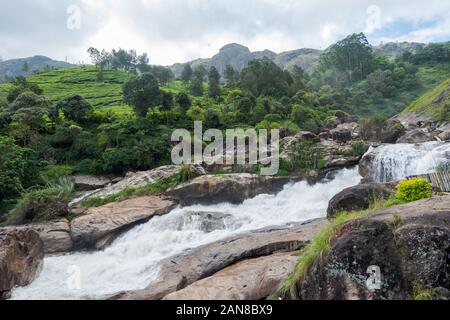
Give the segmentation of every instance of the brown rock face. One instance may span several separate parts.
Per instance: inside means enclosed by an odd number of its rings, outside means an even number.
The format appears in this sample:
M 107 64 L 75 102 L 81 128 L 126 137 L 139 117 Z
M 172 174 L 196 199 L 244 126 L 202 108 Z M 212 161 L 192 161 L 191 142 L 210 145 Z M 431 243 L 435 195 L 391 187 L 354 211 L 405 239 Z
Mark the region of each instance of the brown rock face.
M 43 244 L 37 232 L 24 228 L 4 228 L 0 230 L 0 299 L 9 297 L 10 290 L 17 286 L 25 286 L 32 282 L 40 271 L 42 267 L 44 253 L 43 248 Z
M 284 177 L 264 177 L 252 174 L 243 173 L 243 174 L 209 175 L 202 176 L 166 192 L 167 195 L 176 199 L 184 205 L 203 204 L 212 204 L 226 202 L 237 204 L 241 203 L 247 199 L 252 198 L 263 193 L 275 193 L 281 191 L 284 185 L 290 182 L 294 178 Z
M 413 144 L 418 143 L 424 143 L 430 141 L 434 140 L 433 139 L 429 134 L 425 132 L 421 129 L 417 129 L 407 133 L 399 139 L 398 138 L 397 143 L 409 143 Z
M 187 251 L 179 255 L 160 261 L 160 273 L 157 280 L 151 284 L 144 290 L 120 293 L 112 298 L 119 300 L 159 300 L 172 293 L 178 291 L 199 280 L 206 278 L 235 263 L 247 259 L 270 255 L 279 252 L 292 252 L 301 249 L 322 227 L 328 223 L 324 218 L 307 223 L 290 226 L 264 229 L 246 234 L 236 236 Z
M 39 233 L 44 245 L 44 250 L 46 254 L 70 252 L 73 247 L 72 237 L 71 239 L 69 221 L 66 219 L 62 219 L 55 221 L 39 224 L 33 224 L 26 226 L 35 231 Z
M 74 219 L 71 224 L 71 235 L 76 248 L 91 248 L 102 249 L 108 245 L 121 233 L 138 224 L 146 222 L 155 216 L 167 214 L 177 206 L 173 201 L 157 196 L 149 196 L 132 199 L 117 203 L 112 203 L 101 207 L 89 209 L 86 215 Z
M 184 289 L 166 296 L 163 300 L 261 300 L 266 298 L 273 294 L 279 289 L 283 279 L 293 271 L 298 259 L 298 252 L 292 253 L 281 253 L 255 259 L 245 260 L 222 270 L 210 277 L 196 282 Z

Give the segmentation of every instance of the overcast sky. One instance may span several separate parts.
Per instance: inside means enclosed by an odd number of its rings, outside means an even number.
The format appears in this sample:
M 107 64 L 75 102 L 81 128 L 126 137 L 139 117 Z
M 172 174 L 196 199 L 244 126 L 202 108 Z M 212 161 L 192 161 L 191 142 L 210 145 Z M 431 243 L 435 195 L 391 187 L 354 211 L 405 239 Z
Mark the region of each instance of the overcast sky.
M 85 50 L 91 46 L 108 49 L 116 48 L 135 49 L 140 53 L 146 52 L 150 55 L 151 63 L 165 65 L 213 55 L 225 44 L 235 42 L 248 46 L 252 51 L 267 49 L 277 52 L 307 47 L 322 49 L 351 33 L 365 31 L 372 44 L 390 41 L 412 41 L 425 42 L 450 40 L 450 1 L 446 0 L 255 0 L 13 0 L 0 0 L 0 55 L 5 59 L 26 57 L 39 54 L 70 62 L 89 61 Z

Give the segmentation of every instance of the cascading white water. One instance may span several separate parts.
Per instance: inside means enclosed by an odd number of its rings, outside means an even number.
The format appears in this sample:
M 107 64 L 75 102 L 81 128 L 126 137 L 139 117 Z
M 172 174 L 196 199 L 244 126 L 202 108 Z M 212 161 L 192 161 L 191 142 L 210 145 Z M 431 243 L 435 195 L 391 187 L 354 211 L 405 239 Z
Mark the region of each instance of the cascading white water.
M 175 255 L 189 248 L 193 248 L 222 239 L 235 234 L 271 226 L 282 225 L 292 222 L 301 222 L 316 218 L 325 217 L 329 200 L 339 192 L 348 187 L 356 185 L 362 180 L 356 169 L 345 169 L 338 172 L 333 179 L 311 186 L 304 182 L 288 185 L 278 195 L 261 195 L 246 201 L 240 205 L 222 204 L 211 206 L 196 206 L 176 209 L 167 215 L 155 218 L 145 224 L 136 227 L 119 238 L 109 247 L 101 252 L 67 254 L 69 255 L 45 257 L 44 267 L 38 278 L 29 286 L 15 289 L 12 294 L 13 299 L 96 299 L 124 290 L 136 290 L 145 288 L 158 275 L 158 263 L 161 259 Z M 213 212 L 220 213 L 223 220 L 223 225 L 216 230 L 204 230 L 201 225 L 203 215 L 192 215 L 193 212 Z M 79 270 L 81 277 L 81 285 L 79 289 L 73 287 L 73 282 Z
M 376 149 L 372 149 L 369 153 L 374 153 L 375 155 L 371 168 L 372 176 L 374 180 L 380 182 L 397 181 L 411 176 L 435 172 L 437 167 L 441 165 L 450 165 L 450 143 L 434 142 L 428 142 L 421 144 L 404 144 L 384 145 Z

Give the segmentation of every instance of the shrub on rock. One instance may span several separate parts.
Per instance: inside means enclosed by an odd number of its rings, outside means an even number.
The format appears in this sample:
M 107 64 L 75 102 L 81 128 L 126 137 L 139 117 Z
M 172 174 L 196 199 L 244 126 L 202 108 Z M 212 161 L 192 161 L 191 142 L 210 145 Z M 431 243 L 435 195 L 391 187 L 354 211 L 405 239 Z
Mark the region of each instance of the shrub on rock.
M 402 181 L 398 184 L 397 189 L 396 198 L 405 201 L 410 202 L 428 198 L 432 197 L 431 185 L 428 180 L 421 178 L 416 178 L 408 180 Z

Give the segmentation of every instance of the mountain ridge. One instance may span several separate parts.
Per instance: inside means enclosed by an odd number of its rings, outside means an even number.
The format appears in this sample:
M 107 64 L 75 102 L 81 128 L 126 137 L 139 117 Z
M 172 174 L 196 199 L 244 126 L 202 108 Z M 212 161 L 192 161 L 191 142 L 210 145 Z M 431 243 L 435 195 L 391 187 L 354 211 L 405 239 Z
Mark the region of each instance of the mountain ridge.
M 15 77 L 26 76 L 33 74 L 33 72 L 43 70 L 46 68 L 54 69 L 58 69 L 74 67 L 75 65 L 65 62 L 54 60 L 46 56 L 40 55 L 36 55 L 34 56 L 25 58 L 11 59 L 0 62 L 0 82 L 2 82 L 15 78 Z M 26 72 L 22 69 L 26 63 L 28 66 L 28 71 Z
M 241 44 L 235 43 L 231 43 L 222 47 L 219 52 L 210 58 L 203 58 L 197 59 L 183 63 L 176 63 L 168 67 L 179 77 L 185 65 L 189 64 L 194 68 L 201 66 L 201 65 L 208 69 L 212 66 L 216 67 L 221 74 L 228 63 L 240 72 L 251 60 L 266 58 L 272 61 L 282 68 L 290 70 L 295 66 L 299 66 L 308 73 L 312 73 L 319 63 L 319 58 L 326 50 L 322 50 L 310 48 L 303 48 L 277 53 L 267 49 L 262 51 L 256 51 L 252 52 L 249 48 Z M 375 52 L 383 54 L 392 59 L 406 51 L 413 51 L 425 44 L 413 42 L 389 42 L 377 46 L 373 46 Z

